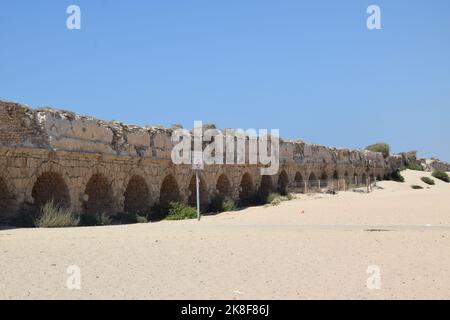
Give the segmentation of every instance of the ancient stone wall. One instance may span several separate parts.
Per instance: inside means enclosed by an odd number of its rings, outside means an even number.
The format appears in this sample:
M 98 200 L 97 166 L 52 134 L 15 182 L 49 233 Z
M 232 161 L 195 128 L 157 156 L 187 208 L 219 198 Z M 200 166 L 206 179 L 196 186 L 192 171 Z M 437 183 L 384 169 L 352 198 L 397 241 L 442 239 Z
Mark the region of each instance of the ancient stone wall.
M 172 147 L 171 130 L 158 128 L 130 126 L 115 122 L 107 122 L 74 114 L 70 112 L 47 109 L 32 110 L 17 103 L 0 102 L 0 221 L 8 221 L 21 210 L 33 209 L 52 199 L 81 213 L 97 212 L 148 211 L 152 206 L 173 200 L 182 201 L 192 204 L 195 200 L 193 193 L 195 184 L 194 173 L 189 165 L 175 165 L 171 160 Z M 203 209 L 215 197 L 231 197 L 244 203 L 257 194 L 264 195 L 276 190 L 283 192 L 310 192 L 322 188 L 343 188 L 353 183 L 363 183 L 370 178 L 380 180 L 389 172 L 390 168 L 381 154 L 367 151 L 329 148 L 297 141 L 282 141 L 280 147 L 280 168 L 278 174 L 271 176 L 261 176 L 259 165 L 208 165 L 201 173 L 202 205 Z

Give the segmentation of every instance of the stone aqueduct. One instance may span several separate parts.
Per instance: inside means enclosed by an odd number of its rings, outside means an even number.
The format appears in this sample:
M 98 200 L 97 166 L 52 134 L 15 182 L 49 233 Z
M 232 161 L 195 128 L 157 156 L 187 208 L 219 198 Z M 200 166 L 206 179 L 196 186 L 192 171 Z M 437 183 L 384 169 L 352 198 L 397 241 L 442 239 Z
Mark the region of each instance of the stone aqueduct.
M 49 109 L 31 109 L 16 103 L 0 102 L 0 221 L 9 221 L 21 210 L 37 207 L 52 199 L 71 207 L 75 212 L 136 212 L 145 211 L 155 204 L 172 200 L 184 201 L 191 204 L 195 203 L 195 183 L 193 170 L 187 165 L 174 165 L 171 160 L 172 141 L 170 129 L 130 126 L 115 122 L 106 122 L 68 112 Z M 206 206 L 215 195 L 228 196 L 244 202 L 254 193 L 265 193 L 278 189 L 297 192 L 314 191 L 318 186 L 325 187 L 332 182 L 334 188 L 341 188 L 357 179 L 360 184 L 370 178 L 379 180 L 389 173 L 389 166 L 381 154 L 367 151 L 329 148 L 323 146 L 306 144 L 300 141 L 281 141 L 280 146 L 280 168 L 278 174 L 273 176 L 261 176 L 258 165 L 210 165 L 201 172 L 202 206 Z

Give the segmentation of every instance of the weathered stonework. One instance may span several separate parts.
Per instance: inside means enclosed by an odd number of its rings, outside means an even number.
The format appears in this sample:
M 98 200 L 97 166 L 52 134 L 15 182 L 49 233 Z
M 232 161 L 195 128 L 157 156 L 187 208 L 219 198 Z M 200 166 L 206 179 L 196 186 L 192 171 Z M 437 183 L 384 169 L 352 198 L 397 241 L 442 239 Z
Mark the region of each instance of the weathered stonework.
M 160 202 L 178 200 L 190 203 L 196 202 L 193 196 L 193 172 L 189 165 L 174 165 L 171 160 L 172 142 L 170 129 L 131 126 L 116 122 L 106 122 L 68 112 L 49 109 L 31 109 L 15 103 L 0 102 L 0 221 L 8 221 L 21 210 L 36 207 L 54 198 L 79 212 L 97 212 L 143 211 Z M 256 192 L 264 193 L 278 189 L 303 192 L 315 190 L 320 183 L 322 188 L 332 183 L 334 188 L 340 188 L 355 181 L 363 182 L 370 177 L 380 179 L 390 172 L 390 166 L 380 153 L 357 150 L 328 148 L 323 146 L 307 144 L 300 141 L 282 141 L 280 145 L 280 170 L 276 176 L 261 176 L 258 165 L 208 165 L 201 174 L 202 202 L 203 208 L 217 194 L 243 200 Z

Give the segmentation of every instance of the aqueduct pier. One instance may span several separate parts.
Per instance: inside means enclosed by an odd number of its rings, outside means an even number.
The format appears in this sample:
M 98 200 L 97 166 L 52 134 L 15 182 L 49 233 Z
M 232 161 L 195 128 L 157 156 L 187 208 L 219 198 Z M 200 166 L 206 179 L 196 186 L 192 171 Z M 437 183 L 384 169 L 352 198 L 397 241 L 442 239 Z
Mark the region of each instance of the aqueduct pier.
M 174 144 L 171 140 L 172 130 L 153 127 L 141 127 L 103 121 L 65 111 L 49 109 L 32 109 L 16 103 L 0 101 L 0 221 L 10 221 L 21 210 L 37 208 L 51 199 L 70 207 L 76 212 L 144 212 L 156 204 L 173 200 L 195 204 L 195 174 L 189 165 L 174 165 L 171 159 L 171 152 Z M 356 181 L 363 184 L 368 180 L 381 179 L 391 172 L 390 166 L 381 154 L 368 151 L 330 148 L 318 145 L 307 144 L 301 141 L 280 141 L 280 168 L 278 174 L 271 176 L 261 176 L 259 165 L 209 165 L 201 172 L 202 206 L 206 207 L 214 196 L 228 196 L 243 202 L 255 194 L 266 194 L 271 191 L 280 190 L 288 192 L 308 192 L 327 187 L 341 188 Z

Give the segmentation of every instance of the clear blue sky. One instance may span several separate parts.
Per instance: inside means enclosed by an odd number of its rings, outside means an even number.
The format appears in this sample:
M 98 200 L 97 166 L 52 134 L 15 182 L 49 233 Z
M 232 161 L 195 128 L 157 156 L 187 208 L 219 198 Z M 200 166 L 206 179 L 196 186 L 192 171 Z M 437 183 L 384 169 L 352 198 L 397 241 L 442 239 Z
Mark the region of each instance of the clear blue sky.
M 190 129 L 195 119 L 215 123 L 220 127 L 251 128 L 279 128 L 282 136 L 338 147 L 361 147 L 380 140 L 390 143 L 393 151 L 419 150 L 421 156 L 434 156 L 450 161 L 450 0 L 345 1 L 255 0 L 160 0 L 156 1 L 44 0 L 36 1 L 2 0 L 0 6 L 0 99 L 13 100 L 35 107 L 48 106 L 67 109 L 99 118 L 143 125 L 180 123 Z M 66 7 L 71 4 L 80 5 L 82 12 L 82 31 L 71 31 L 66 28 Z M 369 31 L 366 27 L 366 10 L 369 4 L 379 4 L 382 15 L 382 30 Z

